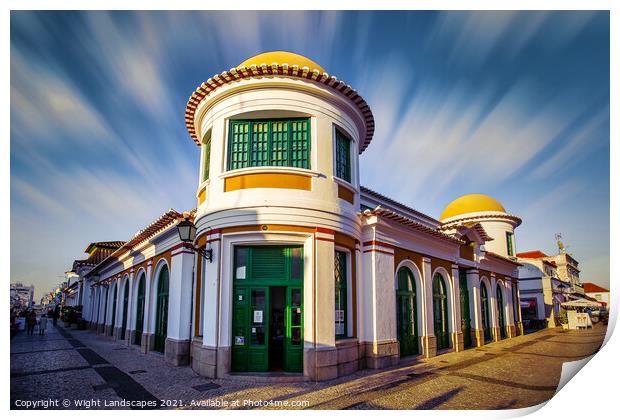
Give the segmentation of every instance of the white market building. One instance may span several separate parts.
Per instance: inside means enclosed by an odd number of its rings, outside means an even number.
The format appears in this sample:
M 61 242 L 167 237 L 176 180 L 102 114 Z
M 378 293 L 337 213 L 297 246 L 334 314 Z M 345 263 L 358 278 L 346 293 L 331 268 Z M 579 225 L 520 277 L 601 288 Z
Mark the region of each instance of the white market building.
M 252 57 L 233 69 L 215 76 L 198 87 L 187 104 L 185 124 L 202 153 L 195 210 L 185 215 L 171 209 L 93 266 L 79 272 L 84 316 L 93 329 L 149 352 L 160 352 L 175 365 L 189 364 L 202 376 L 221 377 L 233 372 L 293 371 L 311 380 L 327 380 L 365 368 L 378 368 L 396 365 L 402 357 L 420 355 L 428 358 L 445 351 L 458 351 L 522 333 L 514 236 L 514 229 L 522 222 L 493 198 L 477 194 L 462 197 L 447 206 L 439 221 L 359 185 L 359 156 L 371 142 L 375 123 L 370 108 L 357 92 L 306 57 L 286 52 L 271 52 Z M 176 227 L 186 216 L 197 226 L 195 244 L 181 242 Z M 193 248 L 209 251 L 211 262 Z

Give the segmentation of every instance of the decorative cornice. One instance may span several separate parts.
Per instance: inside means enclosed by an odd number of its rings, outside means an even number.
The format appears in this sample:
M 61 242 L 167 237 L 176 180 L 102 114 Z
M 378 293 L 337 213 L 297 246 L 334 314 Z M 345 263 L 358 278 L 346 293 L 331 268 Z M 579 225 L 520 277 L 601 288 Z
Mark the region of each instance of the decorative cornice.
M 374 133 L 375 125 L 373 114 L 365 100 L 350 86 L 325 72 L 319 70 L 306 67 L 301 68 L 297 65 L 290 66 L 286 63 L 272 63 L 271 65 L 263 64 L 259 66 L 252 65 L 248 68 L 241 66 L 215 75 L 197 87 L 188 100 L 185 112 L 185 123 L 190 136 L 199 147 L 201 142 L 197 135 L 195 125 L 195 113 L 202 101 L 220 87 L 242 80 L 248 80 L 253 78 L 272 77 L 285 77 L 319 84 L 346 97 L 355 105 L 362 115 L 365 122 L 366 134 L 360 145 L 360 154 L 367 148 L 371 141 Z

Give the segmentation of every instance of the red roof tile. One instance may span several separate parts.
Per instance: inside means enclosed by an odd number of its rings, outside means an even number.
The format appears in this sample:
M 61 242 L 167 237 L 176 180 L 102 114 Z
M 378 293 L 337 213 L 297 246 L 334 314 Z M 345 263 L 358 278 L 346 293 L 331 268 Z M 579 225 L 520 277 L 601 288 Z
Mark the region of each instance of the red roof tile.
M 516 256 L 520 258 L 542 258 L 547 257 L 549 256 L 539 250 L 534 250 L 536 251 L 530 251 L 519 253 L 518 252 Z
M 584 283 L 583 282 L 584 292 L 588 293 L 603 292 L 608 292 L 610 291 L 593 283 Z

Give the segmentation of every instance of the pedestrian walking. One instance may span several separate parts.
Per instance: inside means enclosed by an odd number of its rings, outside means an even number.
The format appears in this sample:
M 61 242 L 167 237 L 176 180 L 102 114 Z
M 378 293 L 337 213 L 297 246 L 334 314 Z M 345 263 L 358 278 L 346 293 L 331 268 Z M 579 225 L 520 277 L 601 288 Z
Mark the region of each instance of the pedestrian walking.
M 36 314 L 34 311 L 30 311 L 26 317 L 27 335 L 32 336 L 34 333 L 34 329 L 37 322 L 37 319 Z
M 48 319 L 46 315 L 42 315 L 39 321 L 39 335 L 45 335 L 45 330 L 47 325 Z

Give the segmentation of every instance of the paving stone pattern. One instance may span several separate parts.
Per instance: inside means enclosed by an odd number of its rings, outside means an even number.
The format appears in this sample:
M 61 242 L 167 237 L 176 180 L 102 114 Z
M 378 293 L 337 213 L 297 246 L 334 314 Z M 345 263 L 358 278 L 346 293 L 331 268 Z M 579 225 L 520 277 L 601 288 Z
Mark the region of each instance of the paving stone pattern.
M 70 330 L 51 326 L 46 335 L 29 337 L 21 332 L 11 340 L 11 409 L 24 408 L 24 401 L 59 401 L 52 409 L 70 409 L 85 408 L 82 401 L 96 401 L 89 408 L 149 408 L 182 409 L 205 408 L 249 409 L 264 408 L 347 409 L 504 409 L 526 407 L 542 403 L 554 395 L 560 376 L 563 362 L 577 360 L 595 353 L 601 346 L 606 330 L 601 324 L 584 331 L 545 330 L 458 353 L 447 353 L 428 360 L 410 358 L 397 367 L 383 370 L 363 370 L 351 375 L 326 382 L 290 381 L 275 381 L 272 376 L 246 375 L 213 380 L 199 376 L 188 367 L 174 367 L 167 364 L 162 355 L 155 353 L 141 354 L 138 348 L 89 331 Z

